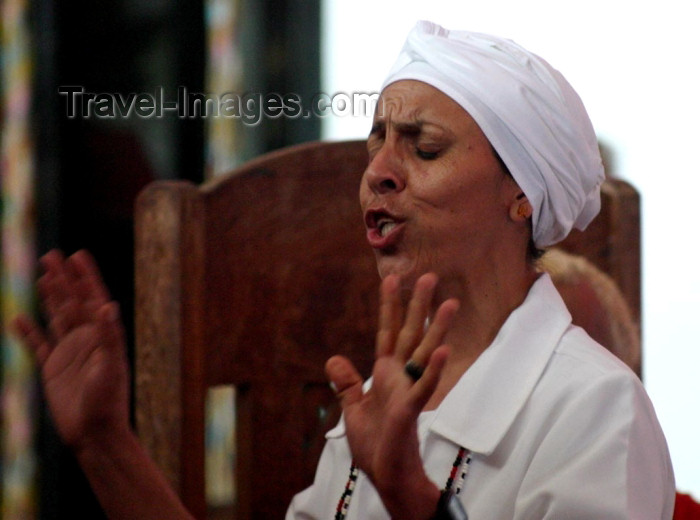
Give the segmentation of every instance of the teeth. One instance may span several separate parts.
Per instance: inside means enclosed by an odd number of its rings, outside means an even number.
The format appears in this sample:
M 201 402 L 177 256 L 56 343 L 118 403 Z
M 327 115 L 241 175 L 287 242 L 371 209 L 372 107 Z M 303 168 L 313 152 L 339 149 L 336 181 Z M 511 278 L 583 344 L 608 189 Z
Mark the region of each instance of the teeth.
M 392 231 L 395 226 L 396 228 L 396 223 L 391 221 L 381 221 L 378 226 L 380 234 L 383 237 L 387 235 Z

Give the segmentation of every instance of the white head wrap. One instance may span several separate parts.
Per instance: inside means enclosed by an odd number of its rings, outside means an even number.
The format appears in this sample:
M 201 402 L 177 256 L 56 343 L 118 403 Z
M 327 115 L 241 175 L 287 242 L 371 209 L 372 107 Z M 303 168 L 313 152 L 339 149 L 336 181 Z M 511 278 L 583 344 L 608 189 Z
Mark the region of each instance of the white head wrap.
M 502 159 L 533 207 L 533 240 L 538 247 L 545 247 L 564 239 L 573 227 L 583 230 L 600 210 L 600 186 L 605 176 L 595 133 L 581 100 L 563 76 L 542 59 L 511 41 L 483 34 L 461 31 L 449 31 L 435 24 L 423 21 L 418 23 L 408 36 L 403 48 L 382 87 L 399 80 L 410 79 L 422 81 L 440 90 L 459 104 L 472 116 Z

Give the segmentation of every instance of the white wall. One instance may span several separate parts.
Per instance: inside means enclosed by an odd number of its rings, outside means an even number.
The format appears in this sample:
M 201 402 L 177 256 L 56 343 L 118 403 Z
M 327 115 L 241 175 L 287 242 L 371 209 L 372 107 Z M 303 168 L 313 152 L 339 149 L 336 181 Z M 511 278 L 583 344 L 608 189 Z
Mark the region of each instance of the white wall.
M 678 0 L 659 2 L 612 0 L 588 0 L 584 2 L 533 0 L 492 0 L 485 2 L 426 1 L 324 0 L 324 92 L 376 92 L 402 44 L 405 35 L 417 19 L 429 19 L 450 28 L 495 33 L 512 39 L 542 56 L 562 72 L 582 96 L 600 139 L 614 150 L 614 174 L 631 182 L 641 192 L 643 213 L 643 319 L 645 383 L 666 434 L 674 464 L 678 488 L 700 498 L 700 284 L 698 223 L 700 219 L 700 167 L 697 155 L 700 150 L 700 33 L 694 2 Z M 325 138 L 365 137 L 370 127 L 369 119 L 331 117 L 324 120 Z

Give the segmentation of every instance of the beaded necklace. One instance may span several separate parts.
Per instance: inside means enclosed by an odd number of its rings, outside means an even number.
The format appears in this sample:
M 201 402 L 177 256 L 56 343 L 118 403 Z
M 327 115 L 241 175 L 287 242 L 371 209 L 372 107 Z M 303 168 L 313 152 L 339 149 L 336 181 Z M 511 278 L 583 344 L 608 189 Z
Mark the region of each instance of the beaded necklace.
M 471 461 L 471 452 L 464 447 L 460 447 L 457 455 L 451 469 L 444 488 L 443 493 L 453 490 L 455 495 L 459 495 L 463 487 L 465 479 L 467 475 Z M 338 503 L 334 520 L 345 520 L 359 473 L 359 469 L 353 459 L 351 464 L 349 476 L 344 490 Z

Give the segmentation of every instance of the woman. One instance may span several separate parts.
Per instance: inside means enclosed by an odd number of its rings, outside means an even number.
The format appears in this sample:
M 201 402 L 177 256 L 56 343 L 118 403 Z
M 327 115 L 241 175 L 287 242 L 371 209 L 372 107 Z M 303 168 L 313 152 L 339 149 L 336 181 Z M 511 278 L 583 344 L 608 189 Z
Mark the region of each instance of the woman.
M 595 135 L 579 98 L 564 79 L 544 61 L 511 42 L 484 35 L 449 31 L 425 21 L 413 29 L 383 89 L 368 142 L 370 160 L 359 191 L 369 236 L 383 281 L 377 357 L 371 384 L 362 389 L 363 382 L 348 360 L 333 357 L 326 370 L 341 400 L 345 418 L 328 436 L 314 485 L 294 499 L 286 518 L 354 518 L 458 518 L 511 519 L 516 518 L 671 519 L 674 485 L 665 439 L 639 380 L 623 364 L 571 322 L 571 317 L 547 274 L 538 277 L 533 261 L 538 249 L 562 240 L 574 226 L 584 228 L 600 209 L 599 191 L 603 173 Z M 415 292 L 401 327 L 401 298 L 415 282 Z M 432 324 L 423 337 L 425 318 Z
M 287 518 L 458 518 L 467 510 L 471 518 L 671 518 L 673 480 L 665 442 L 646 395 L 634 375 L 580 330 L 571 326 L 568 312 L 546 275 L 538 276 L 532 264 L 537 249 L 558 241 L 575 225 L 584 228 L 598 210 L 602 171 L 594 134 L 579 100 L 561 77 L 541 60 L 509 42 L 467 33 L 453 33 L 424 22 L 414 30 L 385 86 L 368 143 L 370 161 L 359 189 L 369 243 L 375 250 L 382 286 L 376 361 L 371 382 L 365 384 L 348 359 L 331 358 L 325 368 L 343 406 L 344 420 L 329 433 L 314 485 L 293 499 Z M 126 364 L 117 313 L 85 252 L 66 260 L 52 252 L 43 261 L 46 272 L 39 285 L 51 319 L 48 336 L 27 318 L 18 319 L 16 327 L 37 356 L 53 415 L 63 439 L 72 447 L 110 518 L 189 518 L 129 429 Z

